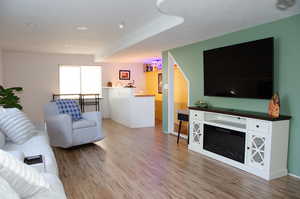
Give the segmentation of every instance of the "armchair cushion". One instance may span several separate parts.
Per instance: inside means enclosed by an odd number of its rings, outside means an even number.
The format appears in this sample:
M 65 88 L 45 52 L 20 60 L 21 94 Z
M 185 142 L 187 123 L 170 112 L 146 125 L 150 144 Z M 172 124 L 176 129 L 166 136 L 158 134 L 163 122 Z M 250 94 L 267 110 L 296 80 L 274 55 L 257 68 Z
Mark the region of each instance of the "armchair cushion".
M 58 108 L 60 114 L 66 114 L 70 115 L 73 121 L 76 121 L 82 119 L 81 111 L 80 110 L 79 106 L 76 102 L 75 100 L 65 99 L 60 99 L 55 101 Z
M 72 128 L 74 129 L 87 128 L 96 126 L 96 122 L 92 120 L 80 119 L 82 120 L 74 121 L 72 124 Z

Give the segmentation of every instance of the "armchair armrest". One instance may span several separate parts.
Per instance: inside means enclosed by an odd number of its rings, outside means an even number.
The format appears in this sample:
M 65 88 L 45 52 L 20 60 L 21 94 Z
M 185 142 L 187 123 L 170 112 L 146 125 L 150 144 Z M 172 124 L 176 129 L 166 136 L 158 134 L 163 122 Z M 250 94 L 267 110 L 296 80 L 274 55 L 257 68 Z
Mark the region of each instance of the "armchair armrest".
M 65 148 L 68 148 L 72 146 L 72 121 L 70 116 L 66 114 L 60 114 L 58 115 L 46 118 L 46 124 L 47 130 L 49 134 L 51 146 L 57 146 Z

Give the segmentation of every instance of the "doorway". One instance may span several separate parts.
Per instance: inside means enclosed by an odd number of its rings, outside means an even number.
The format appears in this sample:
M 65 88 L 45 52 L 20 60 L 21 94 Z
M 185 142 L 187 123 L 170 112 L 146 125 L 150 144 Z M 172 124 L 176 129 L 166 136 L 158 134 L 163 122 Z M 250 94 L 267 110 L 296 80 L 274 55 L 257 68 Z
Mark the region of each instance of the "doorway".
M 176 63 L 175 65 L 174 63 L 174 89 L 174 96 L 173 100 L 174 106 L 174 132 L 179 132 L 179 123 L 178 116 L 178 112 L 187 110 L 188 108 L 188 83 L 185 78 L 183 73 Z M 186 122 L 182 122 L 181 131 L 180 129 L 181 134 L 183 137 L 187 137 L 188 131 L 188 123 Z
M 186 75 L 180 66 L 174 58 L 170 52 L 168 52 L 168 132 L 177 136 L 178 134 L 178 126 L 179 122 L 177 119 L 177 114 L 178 110 L 187 109 L 187 108 L 189 104 L 189 81 Z M 181 137 L 186 138 L 187 138 L 188 129 L 188 125 L 184 124 L 182 128 L 181 135 Z

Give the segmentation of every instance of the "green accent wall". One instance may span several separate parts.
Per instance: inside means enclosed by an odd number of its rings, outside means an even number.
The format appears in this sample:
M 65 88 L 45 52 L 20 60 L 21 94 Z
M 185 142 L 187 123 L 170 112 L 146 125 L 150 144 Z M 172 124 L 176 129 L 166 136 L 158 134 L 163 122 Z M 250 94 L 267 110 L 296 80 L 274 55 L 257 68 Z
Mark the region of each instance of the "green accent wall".
M 288 166 L 289 172 L 294 174 L 300 177 L 300 87 L 300 15 L 296 15 L 288 18 L 231 33 L 218 37 L 177 48 L 163 52 L 163 59 L 167 60 L 168 51 L 172 54 L 176 61 L 190 81 L 190 106 L 199 99 L 203 99 L 213 106 L 246 110 L 263 112 L 267 112 L 268 106 L 268 100 L 243 99 L 216 97 L 208 97 L 204 96 L 203 83 L 203 51 L 229 45 L 270 37 L 275 37 L 275 91 L 278 91 L 281 99 L 281 113 L 292 116 L 290 132 Z M 167 95 L 164 93 L 164 112 L 163 123 L 164 131 L 167 131 Z M 163 62 L 164 79 L 164 83 L 167 83 L 167 61 Z

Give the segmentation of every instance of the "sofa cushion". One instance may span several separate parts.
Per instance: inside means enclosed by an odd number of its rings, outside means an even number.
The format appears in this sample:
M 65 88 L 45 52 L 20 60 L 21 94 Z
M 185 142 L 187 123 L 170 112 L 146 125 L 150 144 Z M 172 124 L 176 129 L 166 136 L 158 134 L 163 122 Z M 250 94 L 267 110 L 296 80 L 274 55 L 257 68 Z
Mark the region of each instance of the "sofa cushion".
M 91 120 L 90 120 L 80 119 L 82 120 L 74 121 L 72 124 L 72 128 L 74 129 L 87 128 L 96 126 L 96 122 Z
M 4 180 L 0 175 L 0 193 L 1 199 L 20 199 L 20 197 L 18 195 L 7 182 L 8 181 Z
M 60 114 L 66 114 L 70 115 L 73 121 L 76 121 L 82 119 L 81 111 L 80 110 L 79 106 L 75 100 L 65 99 L 60 99 L 55 101 L 58 108 Z
M 4 147 L 6 138 L 5 139 L 5 135 L 0 131 L 0 149 L 2 149 Z
M 18 160 L 22 162 L 24 162 L 24 160 L 25 156 L 23 152 L 19 151 L 6 151 L 9 153 L 13 156 Z
M 50 148 L 48 136 L 46 131 L 38 131 L 38 133 L 33 137 L 26 142 L 20 145 L 12 142 L 6 142 L 6 145 L 4 146 L 4 150 L 9 151 L 19 151 L 23 152 L 25 156 L 29 156 L 40 155 L 40 153 L 43 157 L 45 162 L 46 172 L 48 172 L 55 175 L 58 175 L 58 172 L 56 160 L 53 152 L 51 146 Z
M 36 194 L 31 197 L 27 198 L 28 199 L 66 199 L 66 194 L 65 196 L 64 188 L 61 182 L 57 176 L 51 174 L 45 173 L 43 174 L 42 174 L 46 180 L 50 185 L 50 189 L 46 191 L 42 192 Z
M 35 135 L 36 131 L 36 129 L 32 123 L 23 112 L 15 108 L 11 109 L 9 109 L 5 111 L 1 111 L 0 114 L 0 128 L 3 133 L 12 141 L 18 144 L 22 144 Z
M 0 150 L 0 176 L 7 181 L 10 185 L 18 194 L 21 198 L 25 198 L 31 196 L 40 192 L 42 192 L 46 191 L 50 189 L 50 185 L 46 181 L 43 175 L 42 175 L 33 168 L 23 163 L 16 159 L 10 154 L 2 150 Z

